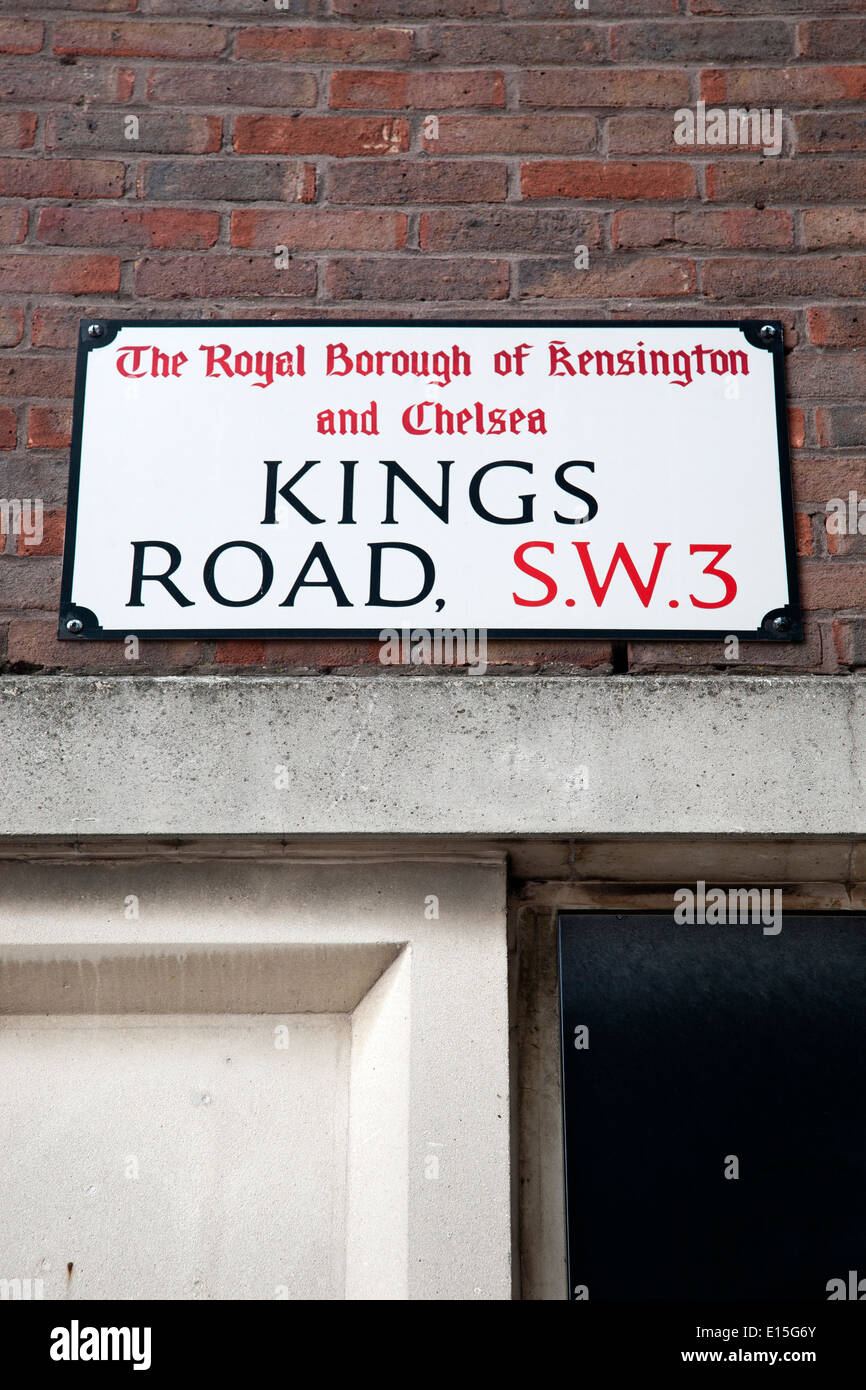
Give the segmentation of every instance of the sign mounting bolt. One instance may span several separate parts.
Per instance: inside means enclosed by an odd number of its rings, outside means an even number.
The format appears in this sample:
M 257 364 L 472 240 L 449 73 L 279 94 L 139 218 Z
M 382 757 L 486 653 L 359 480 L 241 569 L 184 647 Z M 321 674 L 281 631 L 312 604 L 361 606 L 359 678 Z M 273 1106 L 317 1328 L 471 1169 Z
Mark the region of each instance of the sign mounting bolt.
M 66 628 L 69 633 L 76 635 L 80 634 L 83 630 L 83 623 L 81 619 L 74 617 L 67 618 Z
M 759 335 L 763 341 L 771 341 L 777 337 L 777 328 L 772 324 L 764 324 L 759 331 Z
M 91 323 L 88 327 L 87 331 L 89 337 L 96 339 L 100 338 L 104 336 L 105 330 L 104 326 L 100 323 Z
M 773 619 L 772 624 L 774 631 L 781 634 L 789 631 L 790 627 L 790 619 L 784 614 L 777 614 Z

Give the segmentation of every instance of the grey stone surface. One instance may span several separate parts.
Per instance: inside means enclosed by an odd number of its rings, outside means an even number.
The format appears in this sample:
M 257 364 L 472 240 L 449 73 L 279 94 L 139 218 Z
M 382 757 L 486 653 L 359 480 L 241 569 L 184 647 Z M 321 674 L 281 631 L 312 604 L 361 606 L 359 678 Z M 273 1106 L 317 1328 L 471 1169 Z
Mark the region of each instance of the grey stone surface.
M 0 680 L 0 733 L 5 753 L 0 835 L 371 835 L 503 836 L 700 835 L 852 835 L 866 831 L 866 805 L 861 772 L 866 754 L 866 684 L 855 678 L 777 677 L 443 678 L 25 677 Z

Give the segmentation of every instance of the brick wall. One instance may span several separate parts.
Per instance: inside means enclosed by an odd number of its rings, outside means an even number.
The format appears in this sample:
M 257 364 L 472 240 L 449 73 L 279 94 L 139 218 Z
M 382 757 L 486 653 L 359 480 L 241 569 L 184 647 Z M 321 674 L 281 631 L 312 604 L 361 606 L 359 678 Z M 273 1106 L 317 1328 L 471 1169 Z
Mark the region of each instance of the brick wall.
M 0 1 L 0 497 L 43 497 L 46 534 L 36 549 L 16 537 L 0 558 L 0 657 L 9 671 L 380 670 L 376 645 L 362 642 L 144 643 L 133 668 L 120 644 L 58 644 L 55 639 L 76 331 L 79 316 L 230 317 L 781 317 L 786 325 L 799 546 L 807 633 L 804 645 L 741 645 L 739 662 L 727 661 L 721 644 L 491 643 L 490 669 L 570 671 L 771 670 L 846 672 L 866 664 L 866 537 L 826 534 L 828 499 L 866 493 L 866 154 L 866 0 L 592 0 L 579 12 L 571 0 L 285 0 L 109 0 Z M 740 148 L 680 147 L 673 139 L 675 109 L 699 100 L 782 109 L 785 137 L 779 158 Z M 275 268 L 274 247 L 292 247 L 290 267 Z M 588 247 L 588 269 L 573 268 L 576 245 Z M 138 117 L 138 139 L 128 139 L 128 116 Z

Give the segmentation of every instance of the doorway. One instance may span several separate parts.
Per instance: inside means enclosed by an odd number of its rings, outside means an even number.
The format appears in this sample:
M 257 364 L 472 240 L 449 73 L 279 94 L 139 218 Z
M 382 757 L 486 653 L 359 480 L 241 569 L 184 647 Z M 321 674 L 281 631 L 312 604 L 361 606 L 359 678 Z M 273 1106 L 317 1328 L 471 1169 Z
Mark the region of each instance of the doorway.
M 866 1277 L 866 1038 L 866 916 L 786 914 L 780 930 L 766 934 L 760 922 L 679 925 L 670 912 L 564 912 L 558 915 L 569 1296 L 596 1300 L 783 1299 L 828 1300 L 837 1279 L 850 1286 L 850 1270 Z

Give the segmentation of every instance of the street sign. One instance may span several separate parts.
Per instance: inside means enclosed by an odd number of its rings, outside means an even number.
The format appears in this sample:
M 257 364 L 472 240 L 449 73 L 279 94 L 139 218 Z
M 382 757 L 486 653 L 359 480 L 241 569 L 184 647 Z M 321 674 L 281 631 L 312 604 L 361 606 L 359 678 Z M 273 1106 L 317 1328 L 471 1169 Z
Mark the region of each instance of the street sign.
M 490 637 L 745 638 L 797 640 L 801 637 L 784 401 L 782 326 L 772 322 L 153 322 L 84 321 L 81 326 L 60 624 L 62 638 L 376 636 L 384 629 L 483 629 Z

